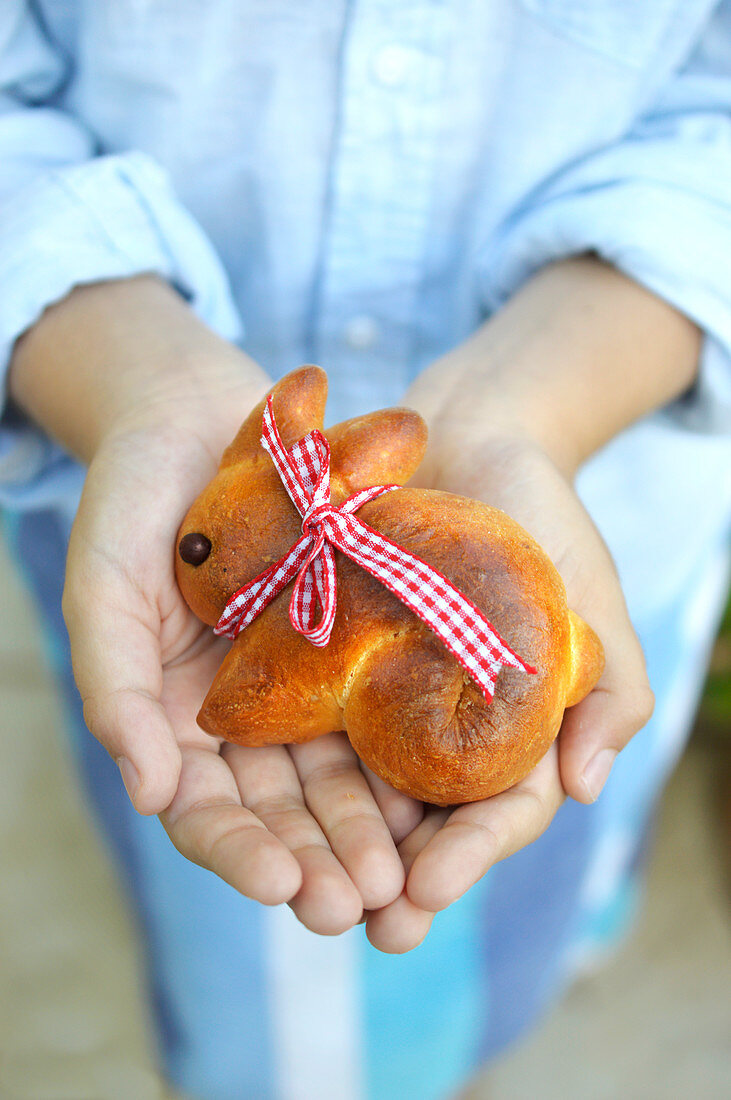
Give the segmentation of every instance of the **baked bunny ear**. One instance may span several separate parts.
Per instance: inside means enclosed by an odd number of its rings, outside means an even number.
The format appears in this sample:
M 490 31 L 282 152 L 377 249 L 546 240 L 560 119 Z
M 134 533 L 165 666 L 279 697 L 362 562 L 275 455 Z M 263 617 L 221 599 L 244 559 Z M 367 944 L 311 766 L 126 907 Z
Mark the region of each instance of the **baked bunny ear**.
M 287 449 L 315 427 L 322 429 L 327 395 L 327 375 L 321 367 L 307 364 L 291 372 L 274 385 L 271 391 L 275 420 L 284 445 Z M 263 414 L 266 403 L 265 398 L 252 410 L 233 441 L 224 451 L 220 465 L 220 469 L 239 463 L 244 459 L 265 454 L 260 444 Z
M 341 423 L 326 433 L 331 447 L 331 467 L 334 474 L 345 482 L 350 492 L 375 485 L 387 483 L 404 484 L 418 468 L 426 449 L 428 432 L 425 422 L 417 412 L 406 408 L 389 408 Z

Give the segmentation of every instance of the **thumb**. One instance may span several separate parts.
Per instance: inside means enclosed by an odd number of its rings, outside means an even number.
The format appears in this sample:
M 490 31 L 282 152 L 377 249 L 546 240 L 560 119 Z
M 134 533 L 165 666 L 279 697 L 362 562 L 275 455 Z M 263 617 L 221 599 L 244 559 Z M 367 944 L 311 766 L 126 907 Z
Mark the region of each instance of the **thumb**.
M 650 720 L 654 707 L 654 699 L 647 676 L 643 652 L 623 604 L 622 611 L 615 614 L 613 623 L 596 623 L 596 629 L 604 644 L 606 662 L 604 671 L 594 690 L 578 704 L 566 710 L 559 738 L 559 763 L 562 784 L 566 793 L 578 801 L 588 803 L 595 801 L 605 784 L 617 755 L 637 732 Z
M 136 809 L 143 814 L 158 814 L 170 804 L 177 790 L 182 757 L 169 719 L 160 701 L 162 674 L 158 626 L 144 597 L 111 566 L 85 568 L 69 563 L 63 602 L 64 616 L 69 634 L 74 674 L 83 702 L 84 719 L 91 732 L 119 765 L 126 788 Z

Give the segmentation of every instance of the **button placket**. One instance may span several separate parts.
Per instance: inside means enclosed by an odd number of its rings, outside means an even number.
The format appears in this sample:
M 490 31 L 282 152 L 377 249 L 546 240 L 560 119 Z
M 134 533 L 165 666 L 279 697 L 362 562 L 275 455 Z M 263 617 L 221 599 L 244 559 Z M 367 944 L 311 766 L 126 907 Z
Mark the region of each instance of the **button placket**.
M 411 59 L 408 51 L 403 47 L 396 45 L 390 45 L 383 47 L 374 54 L 371 63 L 371 70 L 376 80 L 386 87 L 398 87 L 402 85 L 407 76 Z
M 406 381 L 414 337 L 415 302 L 421 283 L 443 106 L 442 95 L 445 63 L 447 6 L 408 2 L 396 6 L 382 2 L 357 5 L 343 59 L 341 124 L 333 154 L 330 210 L 324 234 L 317 322 L 317 352 L 323 362 L 335 353 L 343 366 L 366 371 L 374 391 L 391 392 L 397 400 Z
M 370 350 L 378 341 L 380 330 L 377 320 L 367 315 L 357 315 L 347 322 L 344 328 L 345 341 L 352 350 Z

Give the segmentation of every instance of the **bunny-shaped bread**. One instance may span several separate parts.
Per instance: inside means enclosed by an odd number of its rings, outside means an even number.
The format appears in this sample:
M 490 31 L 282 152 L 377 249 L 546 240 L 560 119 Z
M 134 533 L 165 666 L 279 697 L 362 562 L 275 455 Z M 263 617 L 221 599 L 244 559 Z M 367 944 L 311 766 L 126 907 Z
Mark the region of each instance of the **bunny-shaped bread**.
M 483 612 L 512 649 L 537 670 L 533 676 L 513 668 L 502 668 L 491 703 L 437 636 L 377 580 L 340 552 L 336 552 L 337 610 L 329 644 L 319 649 L 294 630 L 289 619 L 290 584 L 236 637 L 201 708 L 197 721 L 206 732 L 248 746 L 302 742 L 332 731 L 345 730 L 359 757 L 382 779 L 415 798 L 440 805 L 474 801 L 507 789 L 528 774 L 558 733 L 565 708 L 579 702 L 592 688 L 603 670 L 603 648 L 591 628 L 567 607 L 565 588 L 557 571 L 539 545 L 511 517 L 481 502 L 433 490 L 399 488 L 361 506 L 359 518 L 442 573 Z M 260 446 L 264 401 L 249 416 L 222 458 L 218 474 L 190 509 L 180 529 L 176 558 L 177 581 L 189 606 L 206 624 L 216 625 L 232 594 L 286 554 L 302 533 L 302 522 L 268 453 Z M 396 407 L 347 421 L 325 432 L 331 448 L 331 502 L 336 506 L 360 489 L 385 483 L 403 485 L 415 472 L 426 448 L 427 428 L 416 412 Z M 273 410 L 284 446 L 289 449 L 314 427 L 322 428 L 327 388 L 326 375 L 319 367 L 303 367 L 282 379 L 272 390 Z

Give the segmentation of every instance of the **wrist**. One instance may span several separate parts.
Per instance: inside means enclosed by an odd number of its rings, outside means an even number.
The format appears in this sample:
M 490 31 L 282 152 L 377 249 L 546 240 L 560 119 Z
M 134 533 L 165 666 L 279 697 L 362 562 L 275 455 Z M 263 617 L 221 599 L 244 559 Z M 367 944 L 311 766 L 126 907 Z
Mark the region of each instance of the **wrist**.
M 496 363 L 473 362 L 469 347 L 465 344 L 456 352 L 450 353 L 430 366 L 415 382 L 405 396 L 405 403 L 420 413 L 427 423 L 430 434 L 425 466 L 430 469 L 428 476 L 436 485 L 441 471 L 467 469 L 486 463 L 501 465 L 503 458 L 525 451 L 536 450 L 551 452 L 551 447 L 531 415 L 530 402 L 525 400 L 518 385 L 519 374 L 501 380 Z M 576 467 L 566 458 L 561 464 L 553 454 L 552 458 L 570 478 Z
M 95 426 L 96 447 L 92 447 L 92 455 L 100 445 L 137 433 L 170 433 L 179 438 L 188 437 L 199 442 L 218 458 L 238 429 L 242 420 L 267 391 L 270 383 L 264 372 L 253 360 L 232 345 L 214 348 L 188 347 L 170 356 L 155 359 L 137 380 L 132 381 L 118 396 L 113 413 L 101 418 Z
M 237 421 L 260 397 L 268 382 L 263 372 L 250 358 L 206 327 L 171 287 L 153 275 L 76 287 L 67 298 L 53 306 L 16 343 L 9 379 L 10 392 L 17 405 L 75 456 L 88 463 L 106 438 L 132 431 L 173 426 L 198 433 L 213 447 L 223 447 L 237 427 Z
M 597 258 L 586 256 L 551 265 L 538 273 L 508 303 L 465 342 L 441 358 L 415 382 L 407 398 L 425 417 L 436 435 L 454 434 L 465 439 L 505 435 L 530 440 L 539 445 L 567 476 L 572 476 L 583 461 L 631 423 L 681 395 L 694 381 L 702 336 L 694 323 L 665 302 Z

